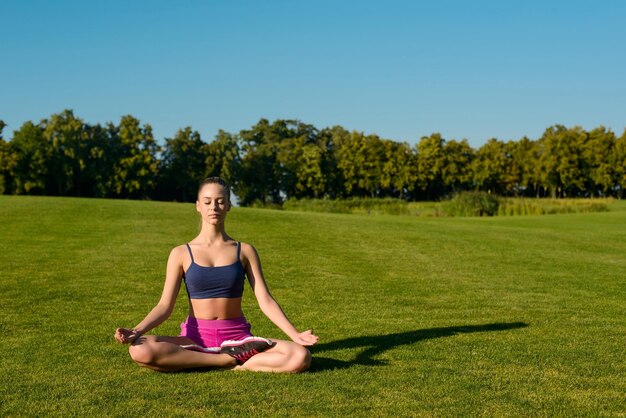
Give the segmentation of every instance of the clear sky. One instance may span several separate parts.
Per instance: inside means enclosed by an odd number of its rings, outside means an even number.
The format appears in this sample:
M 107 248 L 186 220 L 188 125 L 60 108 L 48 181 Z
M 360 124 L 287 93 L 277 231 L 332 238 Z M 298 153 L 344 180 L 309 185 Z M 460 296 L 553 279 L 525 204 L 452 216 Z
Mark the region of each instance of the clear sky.
M 187 125 L 200 132 L 204 141 L 211 141 L 219 129 L 234 132 L 251 127 L 262 117 L 270 119 L 297 119 L 320 128 L 337 125 L 394 140 L 415 143 L 423 136 L 439 131 L 446 140 L 466 138 L 476 148 L 491 138 L 519 140 L 524 134 L 535 140 L 553 123 L 592 129 L 603 124 L 621 136 L 626 124 L 626 1 L 557 0 L 375 1 L 190 1 L 49 1 L 4 1 L 0 7 L 0 118 L 9 125 L 4 132 L 5 139 L 26 120 L 37 121 L 68 108 L 88 123 L 119 122 L 121 115 L 130 114 L 151 125 L 158 140 L 175 135 L 176 130 Z

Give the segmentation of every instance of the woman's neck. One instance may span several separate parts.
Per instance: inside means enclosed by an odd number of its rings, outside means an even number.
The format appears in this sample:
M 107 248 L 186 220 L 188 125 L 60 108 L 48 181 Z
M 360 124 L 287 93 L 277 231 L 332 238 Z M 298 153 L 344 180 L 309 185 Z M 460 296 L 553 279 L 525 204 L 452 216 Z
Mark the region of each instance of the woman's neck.
M 203 224 L 201 231 L 197 238 L 207 244 L 211 244 L 215 242 L 222 241 L 226 241 L 231 239 L 226 233 L 224 229 L 223 224 L 217 225 L 213 225 Z

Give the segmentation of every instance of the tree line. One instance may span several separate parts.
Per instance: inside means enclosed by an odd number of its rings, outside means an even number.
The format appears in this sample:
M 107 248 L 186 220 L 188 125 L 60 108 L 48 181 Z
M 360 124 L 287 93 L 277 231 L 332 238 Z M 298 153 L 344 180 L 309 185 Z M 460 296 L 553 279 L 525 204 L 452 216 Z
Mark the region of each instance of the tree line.
M 588 132 L 580 127 L 551 126 L 536 140 L 526 138 L 506 141 L 491 139 L 476 150 L 465 140 L 446 140 L 438 133 L 423 137 L 414 145 L 347 130 L 340 126 L 321 129 L 297 120 L 261 120 L 255 125 L 238 133 L 230 133 L 220 130 L 211 142 L 204 142 L 198 132 L 189 127 L 180 130 L 160 146 L 155 139 L 150 126 L 129 115 L 121 117 L 119 123 L 89 124 L 76 117 L 70 109 L 35 123 L 27 121 L 6 141 L 2 135 L 5 124 L 0 120 L 0 193 L 189 201 L 195 201 L 197 184 L 207 176 L 221 176 L 231 183 L 241 205 L 279 205 L 286 199 L 318 198 L 393 197 L 408 200 L 440 200 L 462 191 L 479 190 L 504 196 L 533 197 L 623 197 L 626 184 L 626 131 L 619 137 L 602 126 Z

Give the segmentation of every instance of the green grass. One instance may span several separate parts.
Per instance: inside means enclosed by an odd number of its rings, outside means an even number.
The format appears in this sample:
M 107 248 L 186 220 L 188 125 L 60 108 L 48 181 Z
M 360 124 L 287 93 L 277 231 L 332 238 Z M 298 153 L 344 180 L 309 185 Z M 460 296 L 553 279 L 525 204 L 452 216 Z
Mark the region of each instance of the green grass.
M 625 416 L 626 370 L 624 359 L 626 324 L 626 209 L 595 213 L 519 217 L 457 218 L 349 215 L 234 208 L 227 226 L 233 237 L 255 244 L 261 256 L 271 291 L 298 328 L 312 327 L 320 337 L 311 371 L 296 376 L 212 371 L 196 373 L 159 374 L 133 365 L 124 347 L 113 342 L 114 327 L 136 325 L 159 298 L 169 248 L 193 238 L 199 228 L 193 204 L 82 199 L 0 196 L 0 374 L 0 415 L 218 416 L 389 416 L 426 415 L 455 416 Z M 244 309 L 257 335 L 284 337 L 257 309 L 249 287 L 244 294 Z M 172 318 L 156 330 L 161 334 L 177 334 L 187 308 L 183 290 Z

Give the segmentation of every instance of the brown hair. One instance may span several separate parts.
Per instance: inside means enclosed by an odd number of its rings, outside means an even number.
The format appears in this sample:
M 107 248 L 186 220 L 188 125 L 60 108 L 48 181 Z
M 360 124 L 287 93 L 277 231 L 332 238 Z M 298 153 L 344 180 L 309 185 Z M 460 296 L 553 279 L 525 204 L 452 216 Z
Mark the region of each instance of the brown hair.
M 209 184 L 218 184 L 222 186 L 226 192 L 229 202 L 230 200 L 230 193 L 231 195 L 230 187 L 226 181 L 223 178 L 219 177 L 208 177 L 199 184 L 198 193 L 198 197 L 203 187 Z

